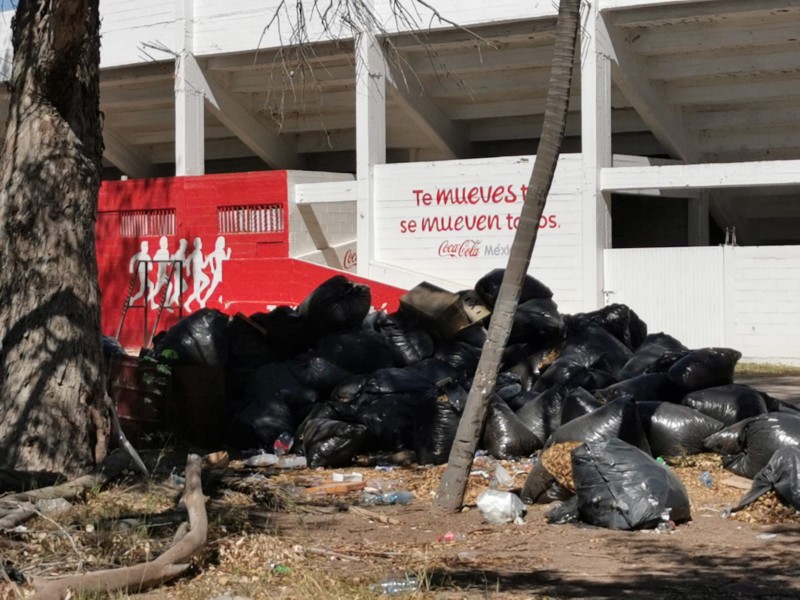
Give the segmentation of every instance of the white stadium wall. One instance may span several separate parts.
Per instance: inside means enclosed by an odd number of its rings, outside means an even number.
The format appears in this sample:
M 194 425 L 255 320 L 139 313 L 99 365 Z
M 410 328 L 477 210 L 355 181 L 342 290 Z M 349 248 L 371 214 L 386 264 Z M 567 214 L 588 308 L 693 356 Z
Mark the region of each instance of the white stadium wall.
M 665 331 L 690 347 L 719 345 L 739 349 L 747 361 L 800 365 L 800 303 L 796 300 L 800 294 L 800 246 L 756 246 L 750 247 L 720 246 L 714 247 L 605 250 L 605 260 L 607 301 L 627 303 L 647 322 L 651 332 Z
M 505 266 L 524 195 L 531 173 L 534 157 L 523 156 L 406 164 L 377 165 L 374 170 L 375 201 L 374 216 L 374 260 L 377 267 L 369 272 L 387 283 L 407 287 L 426 279 L 454 290 L 472 287 L 478 278 L 495 268 Z M 580 197 L 581 155 L 563 155 L 559 163 L 545 212 L 540 224 L 539 236 L 529 272 L 552 288 L 561 311 L 574 312 L 581 309 L 583 299 L 582 284 L 581 203 Z

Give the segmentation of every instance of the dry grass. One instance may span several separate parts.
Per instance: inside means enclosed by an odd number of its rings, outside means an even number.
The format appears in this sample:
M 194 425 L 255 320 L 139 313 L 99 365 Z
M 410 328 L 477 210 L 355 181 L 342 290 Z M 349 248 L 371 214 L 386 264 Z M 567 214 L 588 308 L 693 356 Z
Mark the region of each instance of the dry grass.
M 736 375 L 747 376 L 796 376 L 800 375 L 800 366 L 795 366 L 779 364 L 761 363 L 738 363 L 735 370 Z
M 548 568 L 547 561 L 535 552 L 514 550 L 537 544 L 536 537 L 516 527 L 488 527 L 482 524 L 473 507 L 478 495 L 489 488 L 497 461 L 481 456 L 475 461 L 465 500 L 467 514 L 432 517 L 431 506 L 444 468 L 399 468 L 384 472 L 369 468 L 351 468 L 340 471 L 361 473 L 367 485 L 380 489 L 408 489 L 416 495 L 412 506 L 369 509 L 394 517 L 391 523 L 347 512 L 347 507 L 360 502 L 361 492 L 310 499 L 301 494 L 302 486 L 331 478 L 331 471 L 312 470 L 262 471 L 252 478 L 247 471 L 233 471 L 208 486 L 209 539 L 205 549 L 195 558 L 190 576 L 140 597 L 205 600 L 223 595 L 270 599 L 375 599 L 383 597 L 373 586 L 386 577 L 412 575 L 419 581 L 419 591 L 402 595 L 405 599 L 503 597 L 490 589 L 466 591 L 457 584 L 430 584 L 432 573 L 440 569 L 519 569 Z M 181 488 L 169 474 L 170 462 L 165 460 L 164 469 L 147 482 L 123 482 L 101 492 L 96 492 L 50 520 L 39 518 L 27 523 L 27 531 L 0 538 L 0 555 L 30 576 L 50 576 L 132 564 L 151 558 L 169 545 L 179 520 L 174 507 Z M 702 455 L 668 460 L 688 489 L 695 512 L 707 509 L 717 510 L 734 505 L 745 492 L 721 484 L 727 475 L 717 455 Z M 751 524 L 797 521 L 795 517 L 767 500 L 736 518 Z M 523 484 L 531 463 L 501 461 L 519 487 Z M 699 482 L 700 472 L 709 470 L 715 482 L 708 489 Z M 0 583 L 0 600 L 18 597 L 10 586 Z M 445 531 L 458 534 L 454 541 L 442 540 Z M 529 517 L 532 527 L 548 527 L 534 518 Z M 232 462 L 231 469 L 241 469 L 241 463 Z

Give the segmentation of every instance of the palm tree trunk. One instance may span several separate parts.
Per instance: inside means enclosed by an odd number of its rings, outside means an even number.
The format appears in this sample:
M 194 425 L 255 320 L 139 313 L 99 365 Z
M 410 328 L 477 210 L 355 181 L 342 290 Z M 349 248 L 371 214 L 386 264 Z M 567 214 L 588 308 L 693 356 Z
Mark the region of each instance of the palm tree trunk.
M 461 507 L 472 462 L 484 424 L 488 403 L 493 394 L 502 354 L 507 342 L 517 307 L 523 279 L 527 273 L 537 237 L 539 220 L 543 213 L 556 168 L 565 129 L 574 61 L 581 0 L 560 0 L 559 11 L 543 127 L 531 177 L 519 223 L 510 252 L 508 263 L 479 363 L 450 454 L 448 465 L 442 477 L 435 504 L 443 510 L 456 511 Z

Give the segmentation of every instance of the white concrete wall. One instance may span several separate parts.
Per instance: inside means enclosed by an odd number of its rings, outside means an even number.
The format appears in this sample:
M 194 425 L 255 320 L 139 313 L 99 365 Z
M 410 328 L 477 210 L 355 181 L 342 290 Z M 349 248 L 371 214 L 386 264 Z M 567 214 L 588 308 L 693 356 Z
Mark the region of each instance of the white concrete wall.
M 606 250 L 604 254 L 605 264 L 605 289 L 606 303 L 624 303 L 631 307 L 647 324 L 650 332 L 665 332 L 677 338 L 690 348 L 726 345 L 724 310 L 724 260 L 722 247 L 684 247 L 680 248 L 647 248 Z
M 100 0 L 101 26 L 101 68 L 106 68 L 150 62 L 154 59 L 161 61 L 170 61 L 174 59 L 170 54 L 153 50 L 145 50 L 143 44 L 162 44 L 168 48 L 177 51 L 176 44 L 176 0 Z
M 800 361 L 800 253 L 800 246 L 770 246 L 738 247 L 720 247 L 605 250 L 607 302 L 620 302 L 630 305 L 647 323 L 651 332 L 663 331 L 674 336 L 690 347 L 723 346 L 735 348 L 743 353 L 743 360 L 799 365 Z
M 193 46 L 196 56 L 202 56 L 250 51 L 260 48 L 273 48 L 290 43 L 294 16 L 294 2 L 289 2 L 289 13 L 281 10 L 280 17 L 267 29 L 280 0 L 236 0 L 229 2 L 214 0 L 193 0 Z M 158 60 L 172 60 L 169 54 L 152 50 L 143 51 L 142 43 L 161 44 L 177 52 L 176 4 L 185 0 L 100 0 L 102 41 L 101 58 L 102 67 L 107 68 L 150 62 L 154 58 Z M 487 12 L 485 0 L 447 0 L 433 4 L 443 17 L 464 26 L 554 16 L 558 13 L 556 5 L 552 0 L 530 0 L 526 3 L 515 0 L 497 0 Z M 0 75 L 6 79 L 10 71 L 2 63 L 11 58 L 10 26 L 13 9 L 9 0 L 0 0 Z M 413 0 L 407 0 L 406 7 L 414 18 L 418 30 L 449 28 L 447 23 L 437 20 L 431 11 Z M 406 25 L 392 16 L 389 0 L 376 0 L 376 13 L 388 32 L 407 30 Z M 304 0 L 308 22 L 308 38 L 317 42 L 332 38 L 322 30 L 319 18 L 312 10 L 312 0 Z M 334 37 L 349 38 L 353 35 L 348 27 L 340 27 Z
M 741 349 L 749 357 L 783 363 L 800 364 L 800 246 L 762 246 L 758 247 L 727 247 L 725 253 L 725 295 L 726 333 L 729 346 Z
M 509 220 L 518 217 L 523 200 L 523 186 L 528 185 L 534 157 L 525 156 L 419 163 L 381 165 L 375 166 L 374 251 L 375 268 L 370 268 L 370 275 L 387 283 L 406 287 L 427 280 L 454 290 L 472 287 L 479 278 L 494 268 L 505 267 L 515 230 Z M 576 312 L 582 307 L 581 210 L 579 188 L 581 177 L 581 155 L 563 155 L 557 169 L 533 257 L 530 272 L 553 289 L 556 301 L 563 312 Z M 479 197 L 481 190 L 485 197 L 499 200 L 457 204 L 436 202 L 447 194 Z M 452 230 L 438 232 L 434 219 L 440 225 L 449 223 Z
M 323 202 L 299 206 L 296 201 L 296 185 L 303 184 L 346 181 L 354 181 L 352 174 L 323 172 L 289 171 L 287 177 L 289 204 L 289 256 L 347 271 L 354 272 L 357 265 L 356 250 L 357 226 L 355 201 L 337 202 Z

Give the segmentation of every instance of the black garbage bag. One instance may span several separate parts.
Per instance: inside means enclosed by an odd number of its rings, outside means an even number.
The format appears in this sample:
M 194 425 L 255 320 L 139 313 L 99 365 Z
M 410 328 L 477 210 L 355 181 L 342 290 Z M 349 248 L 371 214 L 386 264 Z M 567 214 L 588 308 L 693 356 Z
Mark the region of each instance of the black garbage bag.
M 648 334 L 648 329 L 647 325 L 638 315 L 633 309 L 629 309 L 630 319 L 630 331 L 631 347 L 635 352 L 642 345 Z
M 320 401 L 320 396 L 316 391 L 302 384 L 292 373 L 285 362 L 279 363 L 269 363 L 254 370 L 244 388 L 243 394 L 239 404 L 232 407 L 234 413 L 239 412 L 239 407 L 249 405 L 268 407 L 274 398 L 279 398 L 286 403 L 296 423 L 302 421 L 316 402 Z
M 458 380 L 460 376 L 460 372 L 445 362 L 435 358 L 427 358 L 406 367 L 404 368 L 411 372 L 416 373 L 433 384 L 438 386 L 443 385 L 449 381 L 454 381 Z
M 324 358 L 313 353 L 304 353 L 287 362 L 289 370 L 296 380 L 306 387 L 315 390 L 321 398 L 328 398 L 335 388 L 353 376 L 351 372 L 336 365 Z
M 571 492 L 559 484 L 553 476 L 537 461 L 533 466 L 527 477 L 522 489 L 520 497 L 523 502 L 527 504 L 548 504 L 554 502 L 563 502 L 572 496 Z
M 785 447 L 777 450 L 764 468 L 759 471 L 754 478 L 751 489 L 732 510 L 733 513 L 746 507 L 767 492 L 774 490 L 783 502 L 800 511 L 800 448 L 794 447 Z
M 592 412 L 562 425 L 553 433 L 547 441 L 548 446 L 561 442 L 576 441 L 586 442 L 590 441 L 595 442 L 615 437 L 633 445 L 650 455 L 651 451 L 646 434 L 639 418 L 636 404 L 627 400 L 615 400 Z
M 228 326 L 229 353 L 228 368 L 256 368 L 266 363 L 280 360 L 285 357 L 282 353 L 275 351 L 269 341 L 267 336 L 242 318 L 234 316 Z M 248 318 L 258 325 L 254 315 Z
M 532 299 L 518 305 L 516 310 L 508 343 L 512 344 L 527 343 L 539 349 L 552 345 L 554 341 L 561 339 L 564 333 L 565 326 L 562 318 L 558 311 L 556 303 L 550 299 Z
M 305 315 L 301 314 L 289 306 L 282 305 L 277 307 L 268 313 L 258 313 L 251 316 L 254 321 L 267 331 L 267 339 L 273 351 L 279 354 L 282 359 L 287 359 L 307 350 L 312 347 L 320 336 L 320 332 L 313 327 Z
M 329 399 L 333 401 L 349 405 L 356 408 L 361 402 L 368 375 L 361 374 L 354 375 L 346 379 L 335 388 L 331 393 Z
M 363 390 L 363 396 L 366 401 L 388 394 L 408 394 L 414 396 L 423 396 L 431 391 L 435 386 L 431 381 L 413 369 L 403 368 L 385 368 L 374 371 L 367 376 Z
M 660 464 L 645 452 L 619 439 L 612 438 L 604 441 L 586 443 L 576 448 L 572 454 L 573 472 L 579 513 L 581 520 L 592 525 L 617 530 L 637 530 L 655 528 L 663 521 L 670 520 L 677 524 L 691 520 L 689 497 L 684 485 L 672 470 Z
M 362 402 L 356 409 L 356 418 L 359 423 L 365 425 L 367 429 L 367 436 L 364 443 L 366 451 L 388 451 L 393 452 L 413 449 L 414 422 L 420 407 L 427 400 L 426 396 L 416 396 L 404 393 L 388 393 L 374 398 L 367 402 Z
M 517 395 L 505 401 L 512 410 L 516 413 L 529 403 L 539 396 L 540 394 L 530 391 L 522 391 Z
M 641 374 L 632 378 L 618 382 L 604 389 L 596 390 L 592 393 L 599 399 L 606 402 L 622 398 L 627 398 L 637 402 L 644 401 L 679 402 L 683 395 L 683 390 L 670 381 L 666 374 Z
M 117 339 L 113 337 L 103 335 L 101 339 L 104 357 L 108 358 L 116 356 L 126 356 L 126 353 Z
M 717 420 L 689 407 L 667 402 L 638 402 L 637 406 L 638 412 L 647 436 L 653 456 L 679 456 L 703 453 L 705 449 L 702 442 L 712 434 L 722 429 L 723 424 Z
M 646 368 L 644 374 L 651 374 L 655 373 L 660 374 L 667 374 L 670 368 L 677 362 L 686 356 L 692 351 L 688 350 L 672 350 L 666 352 L 663 354 Z
M 318 341 L 317 348 L 317 354 L 342 368 L 357 374 L 370 373 L 381 368 L 397 366 L 394 351 L 386 339 L 377 333 L 365 331 L 351 331 L 335 333 L 325 336 Z
M 227 330 L 230 318 L 216 309 L 202 309 L 180 320 L 161 337 L 155 347 L 154 352 L 155 356 L 159 356 L 166 350 L 171 350 L 178 354 L 174 364 L 187 365 L 194 365 L 214 367 L 225 367 L 228 361 L 229 349 Z
M 727 456 L 740 453 L 745 449 L 740 437 L 742 431 L 747 424 L 756 417 L 752 417 L 738 422 L 729 426 L 723 428 L 707 437 L 703 441 L 703 446 L 705 450 Z
M 632 349 L 632 345 L 630 331 L 630 308 L 623 304 L 612 304 L 588 313 L 581 313 L 573 315 L 571 319 L 594 323 L 607 331 L 626 346 L 628 349 Z
M 480 359 L 481 349 L 460 341 L 444 341 L 438 345 L 433 358 L 443 361 L 458 371 L 460 375 L 472 376 L 476 370 L 479 359 Z
M 505 272 L 504 268 L 497 268 L 485 275 L 476 282 L 475 286 L 475 290 L 484 302 L 488 308 L 493 308 L 496 302 Z M 523 303 L 529 300 L 536 299 L 551 299 L 554 293 L 544 284 L 530 275 L 526 275 L 522 283 L 522 289 L 518 303 Z
M 273 396 L 260 398 L 251 402 L 235 414 L 228 428 L 228 442 L 237 448 L 251 448 L 255 447 L 271 451 L 278 436 L 285 432 L 293 433 L 297 422 L 294 417 L 284 394 L 277 394 Z
M 770 411 L 781 412 L 792 414 L 800 415 L 800 406 L 790 403 L 778 400 L 768 395 L 769 400 L 767 402 L 770 407 Z
M 734 370 L 737 362 L 742 357 L 741 352 L 728 348 L 705 348 L 697 350 L 693 350 L 673 364 L 666 373 L 672 382 L 687 391 L 691 391 L 733 383 Z
M 623 343 L 602 327 L 587 320 L 564 317 L 567 325 L 567 336 L 559 358 L 571 358 L 575 362 L 590 367 L 599 368 L 600 363 L 604 364 L 603 369 L 616 376 L 632 356 L 632 352 Z
M 744 419 L 768 412 L 768 407 L 763 394 L 750 386 L 738 384 L 730 384 L 690 392 L 683 398 L 682 403 L 718 420 L 727 426 L 738 422 Z
M 485 343 L 487 338 L 487 329 L 480 324 L 482 323 L 473 323 L 473 324 L 463 329 L 453 336 L 449 338 L 451 341 L 464 343 L 475 348 L 481 349 Z
M 565 395 L 561 412 L 561 424 L 566 423 L 582 416 L 590 413 L 604 405 L 604 402 L 598 399 L 582 387 L 578 387 L 570 391 Z
M 304 299 L 298 307 L 298 312 L 306 316 L 313 327 L 320 332 L 328 333 L 346 330 L 360 326 L 369 311 L 371 303 L 371 294 L 368 286 L 356 283 L 341 275 L 337 275 L 322 283 Z
M 494 396 L 489 404 L 486 421 L 481 441 L 481 447 L 486 450 L 492 456 L 498 459 L 506 459 L 527 457 L 543 447 L 543 441 L 526 427 L 505 402 Z
M 359 452 L 367 436 L 367 428 L 363 425 L 322 418 L 316 418 L 306 422 L 303 432 L 303 446 L 308 465 L 310 468 L 325 467 L 337 468 L 350 465 L 353 459 Z
M 545 357 L 552 352 L 551 348 L 538 349 L 530 344 L 517 344 L 505 347 L 501 368 L 504 371 L 515 373 L 520 379 L 523 386 L 526 390 L 530 390 L 541 374 L 541 366 Z
M 621 380 L 627 379 L 642 374 L 667 352 L 676 351 L 686 352 L 688 349 L 683 344 L 673 337 L 664 333 L 648 334 L 637 348 L 633 355 L 618 374 Z
M 519 409 L 516 413 L 521 422 L 545 443 L 556 429 L 561 426 L 562 412 L 564 401 L 569 389 L 562 385 L 551 388 L 536 397 Z
M 582 364 L 573 356 L 558 358 L 541 374 L 531 389 L 536 392 L 541 392 L 558 385 L 562 385 L 569 389 L 580 387 L 589 390 L 601 389 L 613 384 L 616 380 L 611 374 L 606 371 Z
M 413 434 L 413 448 L 417 456 L 417 462 L 422 465 L 431 464 L 436 465 L 443 464 L 447 462 L 460 420 L 461 413 L 466 402 L 467 390 L 455 383 L 448 383 L 435 391 L 428 400 L 421 404 L 415 416 Z
M 523 387 L 520 378 L 515 374 L 507 372 L 500 372 L 496 378 L 495 389 L 495 393 L 502 399 L 507 402 L 523 392 Z
M 752 479 L 761 469 L 765 467 L 777 449 L 788 447 L 800 447 L 800 416 L 784 413 L 772 412 L 754 418 L 745 425 L 740 434 L 739 441 L 743 448 L 741 453 L 723 458 L 723 464 L 725 468 L 735 473 Z
M 432 335 L 413 318 L 401 312 L 388 314 L 380 312 L 374 322 L 373 328 L 388 340 L 396 355 L 396 363 L 400 365 L 410 365 L 434 355 L 435 345 Z

